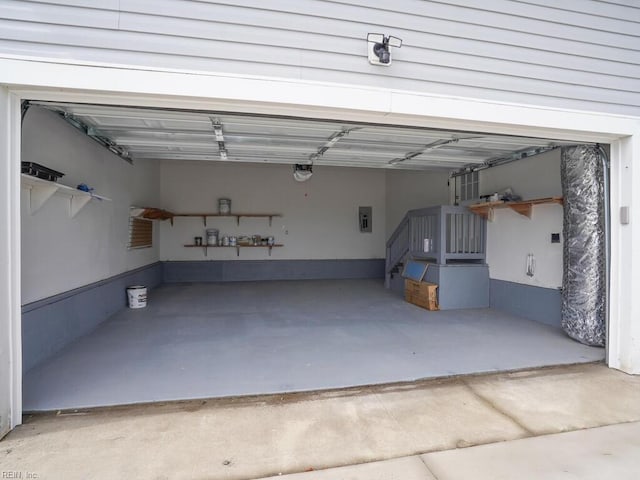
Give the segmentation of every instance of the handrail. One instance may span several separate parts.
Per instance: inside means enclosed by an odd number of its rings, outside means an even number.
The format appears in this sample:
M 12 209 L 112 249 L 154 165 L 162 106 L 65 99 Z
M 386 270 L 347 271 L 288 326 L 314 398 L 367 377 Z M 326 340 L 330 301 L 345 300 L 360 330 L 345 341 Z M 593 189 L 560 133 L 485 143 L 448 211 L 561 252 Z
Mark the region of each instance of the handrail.
M 421 259 L 441 264 L 457 261 L 478 262 L 484 262 L 486 254 L 486 221 L 472 212 L 467 207 L 447 205 L 435 206 L 411 210 L 406 213 L 386 243 L 386 262 L 385 272 L 387 285 L 389 285 L 392 271 L 408 256 L 415 259 Z
M 409 251 L 409 212 L 407 212 L 386 243 L 385 279 L 385 283 L 388 289 L 389 285 L 391 272 L 405 257 Z
M 386 243 L 386 245 L 388 248 L 399 235 L 401 230 L 405 223 L 408 223 L 409 219 L 409 215 L 411 211 L 408 211 L 400 222 L 398 226 L 391 235 Z

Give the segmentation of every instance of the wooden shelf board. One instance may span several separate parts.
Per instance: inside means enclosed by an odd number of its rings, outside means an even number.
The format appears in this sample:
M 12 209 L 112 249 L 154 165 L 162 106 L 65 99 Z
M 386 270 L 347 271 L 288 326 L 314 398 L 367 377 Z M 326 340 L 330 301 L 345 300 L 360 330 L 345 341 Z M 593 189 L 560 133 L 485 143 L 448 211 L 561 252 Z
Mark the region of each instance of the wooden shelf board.
M 240 217 L 245 217 L 249 218 L 251 217 L 260 218 L 277 217 L 281 217 L 283 214 L 262 214 L 236 213 L 230 214 L 206 213 L 174 213 L 173 216 L 176 217 L 227 217 L 231 218 Z
M 279 247 L 283 247 L 283 244 L 265 245 L 241 245 L 231 246 L 223 245 L 225 246 L 215 245 L 205 245 L 185 244 L 184 247 L 190 248 L 194 247 L 203 248 L 260 248 Z
M 283 244 L 265 245 L 240 245 L 230 246 L 208 245 L 204 244 L 204 245 L 187 244 L 183 247 L 192 248 L 203 248 L 206 257 L 209 248 L 231 248 L 235 249 L 238 257 L 240 253 L 240 249 L 245 248 L 269 248 L 269 257 L 271 254 L 272 248 L 277 247 L 283 247 Z
M 202 218 L 204 226 L 207 226 L 207 217 L 222 218 L 235 218 L 238 225 L 240 224 L 240 218 L 269 218 L 269 226 L 271 226 L 273 217 L 282 217 L 282 214 L 274 213 L 235 213 L 229 214 L 209 213 L 203 212 L 205 213 L 179 213 L 173 214 L 173 217 L 192 217 Z M 173 226 L 173 218 L 170 220 Z
M 468 208 L 475 213 L 486 219 L 490 219 L 491 216 L 494 209 L 506 208 L 510 208 L 516 212 L 528 218 L 531 218 L 534 205 L 547 204 L 563 204 L 563 197 L 548 197 L 523 201 L 507 202 L 503 201 L 493 202 L 489 202 L 471 205 Z

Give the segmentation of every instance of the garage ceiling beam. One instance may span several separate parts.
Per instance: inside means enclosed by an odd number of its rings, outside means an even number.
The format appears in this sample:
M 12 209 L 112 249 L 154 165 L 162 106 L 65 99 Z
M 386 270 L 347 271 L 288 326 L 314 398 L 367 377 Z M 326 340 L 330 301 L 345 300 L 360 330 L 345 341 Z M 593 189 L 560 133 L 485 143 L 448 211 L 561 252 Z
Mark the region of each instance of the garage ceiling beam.
M 433 150 L 437 149 L 449 144 L 458 142 L 460 140 L 455 137 L 451 139 L 443 139 L 437 140 L 427 145 L 420 150 L 408 153 L 404 157 L 391 159 L 388 163 L 390 165 L 396 165 L 402 162 L 409 160 Z
M 211 118 L 211 122 L 213 127 L 215 137 L 218 147 L 219 154 L 221 160 L 227 160 L 228 157 L 224 137 L 222 130 L 222 124 L 218 118 Z
M 319 158 L 324 155 L 324 153 L 332 147 L 341 139 L 350 133 L 351 131 L 360 129 L 356 127 L 351 129 L 344 129 L 340 131 L 334 133 L 330 136 L 325 144 L 317 149 L 316 153 L 310 155 L 309 160 L 312 163 Z

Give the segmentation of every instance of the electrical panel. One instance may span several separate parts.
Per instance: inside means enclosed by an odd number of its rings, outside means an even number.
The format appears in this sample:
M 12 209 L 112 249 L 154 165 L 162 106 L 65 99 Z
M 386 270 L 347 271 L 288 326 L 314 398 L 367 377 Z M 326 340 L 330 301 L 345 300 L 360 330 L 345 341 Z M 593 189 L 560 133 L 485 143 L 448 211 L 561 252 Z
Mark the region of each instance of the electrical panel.
M 360 232 L 367 233 L 372 233 L 372 207 L 364 207 L 360 206 L 359 209 L 359 228 Z

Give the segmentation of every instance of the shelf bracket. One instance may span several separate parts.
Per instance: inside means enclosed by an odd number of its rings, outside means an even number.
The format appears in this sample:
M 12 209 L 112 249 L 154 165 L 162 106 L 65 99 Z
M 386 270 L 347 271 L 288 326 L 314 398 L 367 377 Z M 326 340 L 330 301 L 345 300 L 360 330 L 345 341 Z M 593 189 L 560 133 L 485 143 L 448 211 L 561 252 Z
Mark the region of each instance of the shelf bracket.
M 208 249 L 206 245 L 203 245 L 204 252 L 204 256 L 207 257 L 208 255 Z
M 92 197 L 89 195 L 72 195 L 70 199 L 70 215 L 73 219 L 82 209 L 85 206 L 89 203 Z
M 510 208 L 519 214 L 524 216 L 530 219 L 532 215 L 532 210 L 533 208 L 531 203 L 527 203 L 525 204 L 517 204 L 509 205 Z
M 240 220 L 241 216 L 239 215 L 237 215 L 236 218 L 237 222 L 237 226 L 241 225 L 240 224 Z
M 272 248 L 274 247 L 270 246 L 268 248 L 269 251 L 268 255 L 271 256 L 272 250 Z
M 273 216 L 269 216 L 269 227 L 273 226 L 272 225 L 272 222 Z
M 30 191 L 30 213 L 33 214 L 37 212 L 55 193 L 58 189 L 58 187 L 54 185 L 40 185 L 36 186 L 31 186 Z
M 240 247 L 236 246 L 237 257 L 239 257 L 240 249 Z

